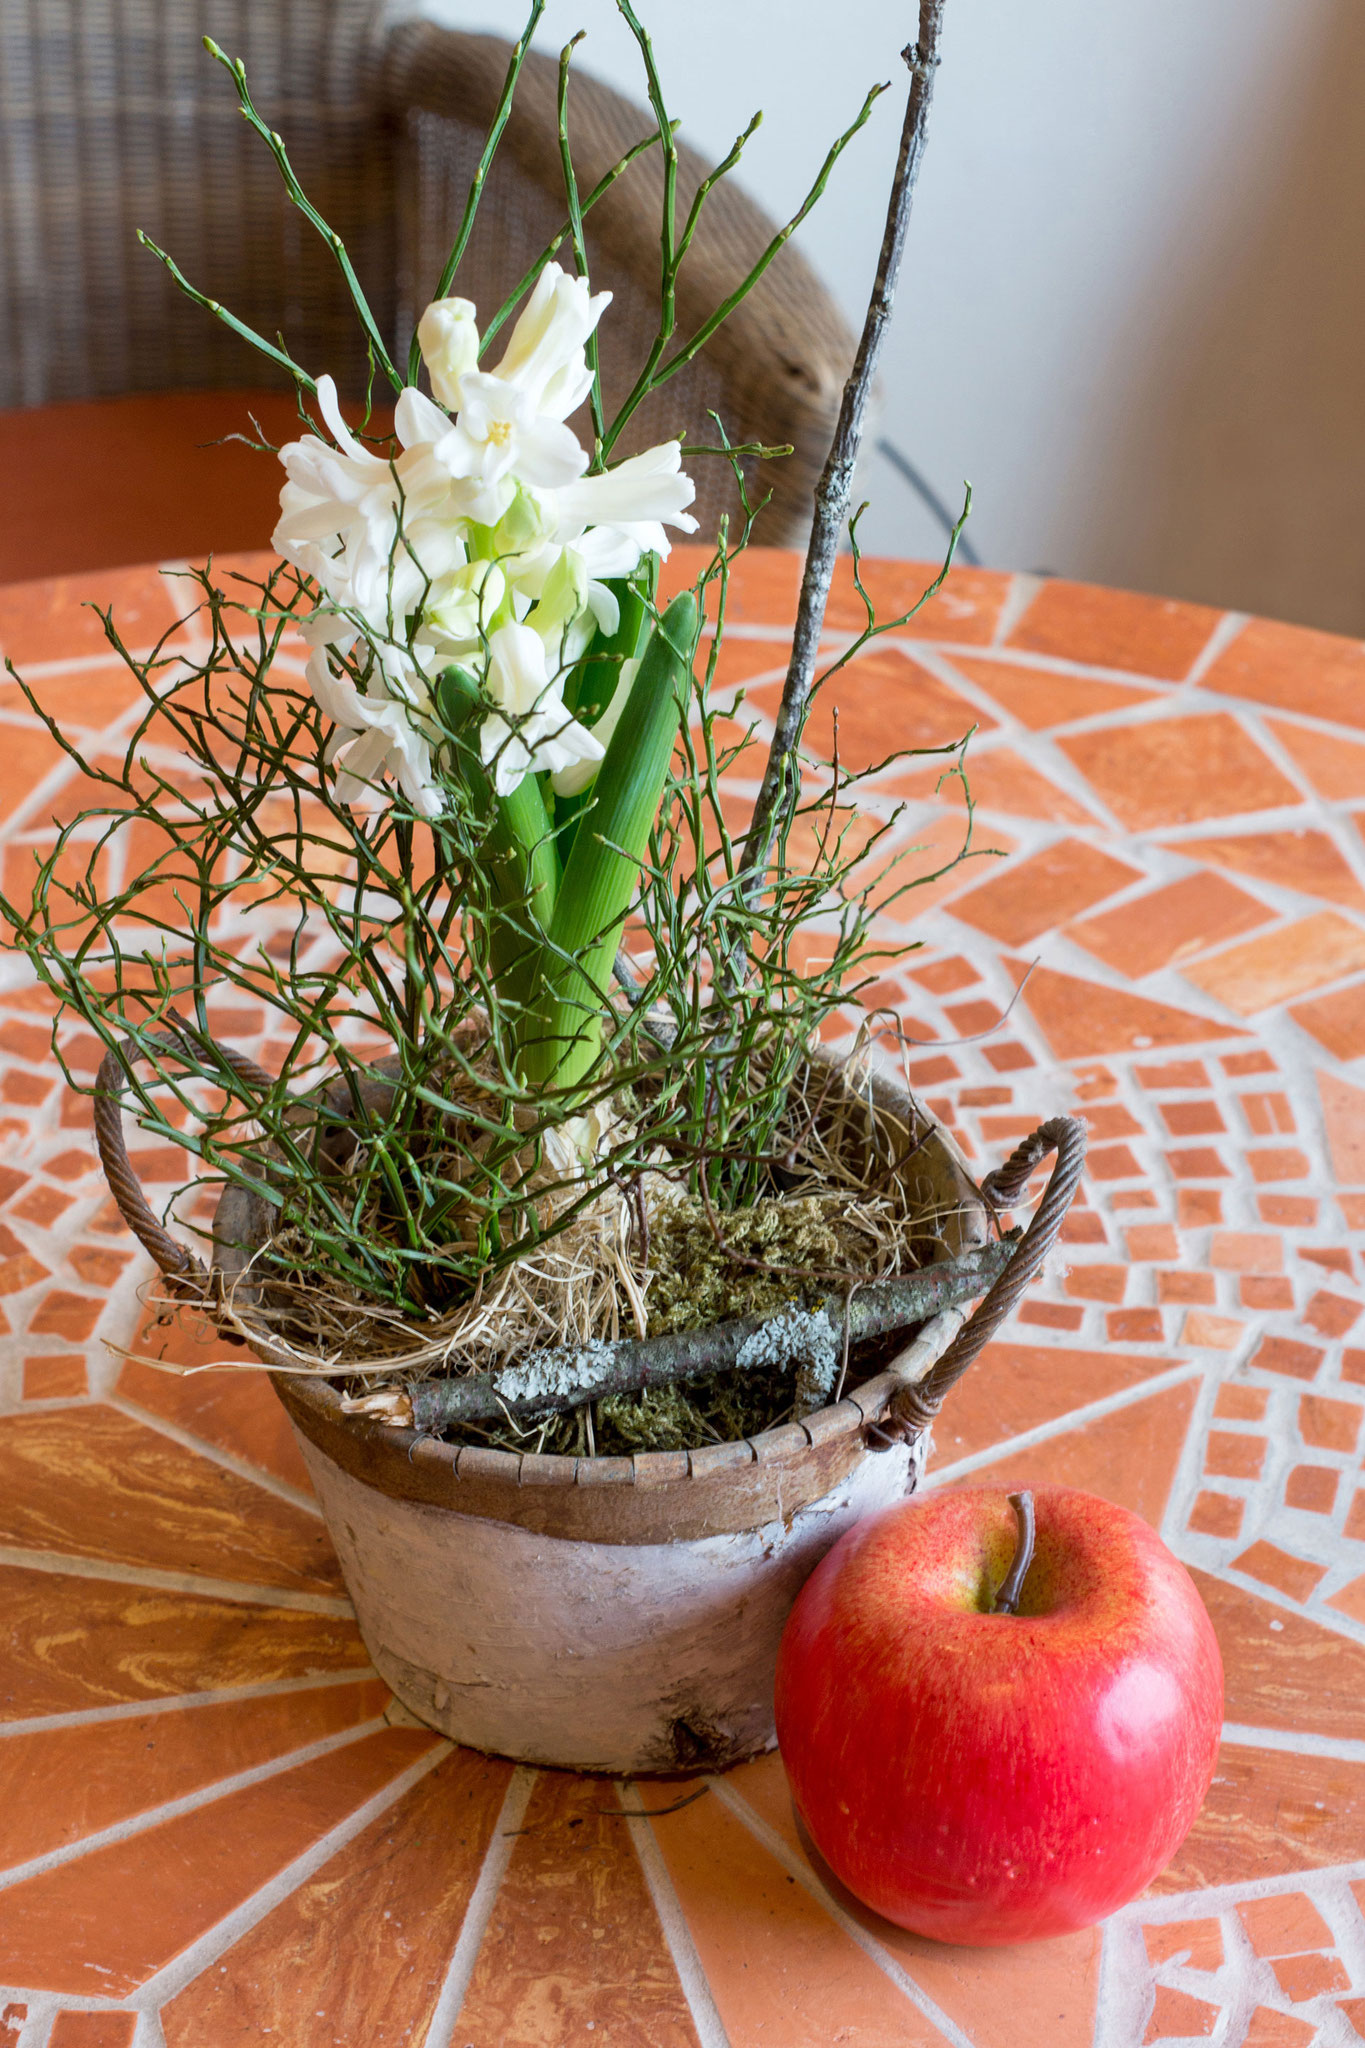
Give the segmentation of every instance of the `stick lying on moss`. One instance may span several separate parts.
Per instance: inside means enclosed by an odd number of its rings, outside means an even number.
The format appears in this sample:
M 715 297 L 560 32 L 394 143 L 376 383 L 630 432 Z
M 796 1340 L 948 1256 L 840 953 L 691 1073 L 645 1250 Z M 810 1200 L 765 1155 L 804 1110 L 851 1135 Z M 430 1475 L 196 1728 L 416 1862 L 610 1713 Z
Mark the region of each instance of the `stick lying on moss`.
M 982 1296 L 1002 1271 L 1016 1248 L 1010 1239 L 917 1272 L 876 1282 L 858 1290 L 850 1303 L 831 1295 L 812 1311 L 794 1306 L 705 1329 L 647 1339 L 534 1352 L 523 1362 L 490 1374 L 425 1382 L 401 1392 L 392 1390 L 342 1400 L 343 1410 L 426 1433 L 506 1418 L 529 1421 L 612 1395 L 655 1388 L 735 1368 L 789 1366 L 805 1385 L 827 1399 L 833 1388 L 847 1337 L 850 1345 L 891 1334 L 955 1304 Z

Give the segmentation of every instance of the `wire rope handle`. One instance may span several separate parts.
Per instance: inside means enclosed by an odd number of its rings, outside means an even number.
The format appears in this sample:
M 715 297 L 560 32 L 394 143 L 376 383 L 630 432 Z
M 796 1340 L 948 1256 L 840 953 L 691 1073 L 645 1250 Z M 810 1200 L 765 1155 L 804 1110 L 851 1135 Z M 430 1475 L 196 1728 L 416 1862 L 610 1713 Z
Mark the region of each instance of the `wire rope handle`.
M 1014 1309 L 1022 1293 L 1037 1274 L 1054 1243 L 1076 1191 L 1084 1165 L 1087 1139 L 1086 1125 L 1077 1118 L 1061 1116 L 1047 1120 L 983 1181 L 981 1192 L 992 1210 L 1008 1210 L 1018 1202 L 1036 1168 L 1055 1150 L 1057 1159 L 1042 1199 L 1006 1267 L 947 1350 L 920 1383 L 900 1389 L 891 1401 L 889 1417 L 908 1434 L 928 1429 L 948 1393 Z
M 208 1287 L 211 1275 L 200 1259 L 169 1233 L 148 1204 L 128 1154 L 123 1131 L 123 1096 L 134 1060 L 149 1058 L 153 1046 L 185 1057 L 193 1041 L 174 1033 L 148 1033 L 140 1044 L 129 1039 L 105 1052 L 97 1073 L 94 1092 L 94 1128 L 102 1167 L 120 1214 L 174 1289 L 194 1296 Z M 275 1079 L 245 1055 L 232 1048 L 215 1044 L 214 1050 L 229 1072 L 249 1087 L 266 1093 L 277 1085 Z

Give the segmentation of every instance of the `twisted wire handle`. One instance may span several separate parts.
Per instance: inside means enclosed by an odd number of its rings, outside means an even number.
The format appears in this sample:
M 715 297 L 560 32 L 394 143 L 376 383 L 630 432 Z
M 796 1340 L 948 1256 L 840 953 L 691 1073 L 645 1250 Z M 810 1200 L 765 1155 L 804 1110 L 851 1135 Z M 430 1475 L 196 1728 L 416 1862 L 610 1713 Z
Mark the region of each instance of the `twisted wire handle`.
M 150 1045 L 185 1057 L 188 1041 L 172 1032 L 149 1034 L 141 1046 L 128 1039 L 105 1053 L 97 1072 L 94 1095 L 94 1128 L 102 1167 L 120 1214 L 174 1289 L 196 1295 L 208 1286 L 211 1275 L 200 1259 L 166 1230 L 147 1202 L 128 1155 L 123 1130 L 123 1092 L 129 1080 L 131 1062 L 150 1057 Z M 214 1050 L 232 1074 L 251 1088 L 266 1092 L 276 1085 L 273 1077 L 236 1049 L 215 1044 Z
M 1042 1124 L 982 1184 L 982 1195 L 994 1209 L 1010 1209 L 1018 1202 L 1038 1165 L 1055 1149 L 1057 1160 L 1042 1199 L 1005 1270 L 979 1304 L 976 1311 L 921 1383 L 901 1389 L 893 1398 L 889 1415 L 909 1432 L 928 1429 L 948 1393 L 1010 1314 L 1050 1251 L 1076 1191 L 1084 1165 L 1087 1137 L 1085 1123 L 1073 1117 L 1056 1117 Z

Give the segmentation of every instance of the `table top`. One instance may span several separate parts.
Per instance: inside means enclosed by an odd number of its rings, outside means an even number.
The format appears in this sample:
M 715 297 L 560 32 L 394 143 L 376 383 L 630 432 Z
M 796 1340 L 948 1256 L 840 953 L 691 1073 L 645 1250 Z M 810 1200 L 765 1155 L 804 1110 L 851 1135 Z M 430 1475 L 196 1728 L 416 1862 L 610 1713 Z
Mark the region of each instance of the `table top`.
M 0 1407 L 0 2041 L 23 2048 L 222 2048 L 237 2041 L 539 2048 L 570 2042 L 745 2048 L 1088 2048 L 1212 2038 L 1223 2048 L 1335 2048 L 1365 2036 L 1365 1333 L 1356 1232 L 1365 1216 L 1365 986 L 1365 647 L 1327 635 L 1114 591 L 966 569 L 905 630 L 855 661 L 839 684 L 841 757 L 880 760 L 894 744 L 944 745 L 970 726 L 980 857 L 916 893 L 886 933 L 906 947 L 877 994 L 911 1019 L 913 1081 L 983 1168 L 1047 1113 L 1076 1108 L 1090 1120 L 1090 1168 L 1059 1261 L 939 1416 L 931 1479 L 1065 1480 L 1145 1515 L 1195 1574 L 1223 1644 L 1228 1726 L 1218 1774 L 1193 1833 L 1149 1892 L 1099 1929 L 1010 1951 L 949 1950 L 904 1934 L 829 1891 L 804 1856 L 777 1756 L 688 1791 L 527 1771 L 456 1750 L 408 1721 L 369 1670 L 299 1458 L 265 1380 L 247 1372 L 175 1378 L 118 1355 L 137 1340 L 142 1265 L 101 1186 L 84 1102 L 54 1076 L 43 1005 L 31 990 L 0 992 L 0 1310 L 9 1326 Z M 82 597 L 113 601 L 128 640 L 150 641 L 177 607 L 150 568 L 0 589 L 0 644 L 88 750 L 113 746 L 132 697 Z M 0 698 L 0 806 L 7 880 L 43 845 L 74 773 L 14 693 Z M 799 568 L 792 556 L 755 553 L 738 574 L 722 676 L 770 712 L 779 691 Z M 962 807 L 932 761 L 888 769 L 878 790 L 927 869 L 960 832 Z M 901 609 L 923 580 L 912 564 L 868 564 L 878 604 Z M 826 624 L 831 645 L 857 630 L 861 609 L 842 571 Z M 177 1154 L 148 1150 L 140 1162 L 151 1181 L 180 1179 Z

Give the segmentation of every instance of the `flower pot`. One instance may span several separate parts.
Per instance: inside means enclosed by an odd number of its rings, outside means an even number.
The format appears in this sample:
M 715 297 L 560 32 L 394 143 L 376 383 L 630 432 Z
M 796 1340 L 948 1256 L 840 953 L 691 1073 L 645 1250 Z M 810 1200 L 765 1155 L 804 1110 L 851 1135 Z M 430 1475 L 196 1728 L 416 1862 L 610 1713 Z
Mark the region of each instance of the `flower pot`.
M 1079 1125 L 1059 1119 L 994 1176 L 998 1197 L 1017 1196 L 1034 1165 L 1066 1133 L 1049 1194 L 1007 1267 L 964 1331 L 960 1312 L 942 1313 L 886 1370 L 821 1411 L 742 1441 L 697 1450 L 582 1459 L 459 1446 L 343 1411 L 337 1389 L 317 1375 L 272 1371 L 327 1521 L 375 1668 L 413 1714 L 459 1743 L 529 1762 L 590 1771 L 642 1774 L 727 1766 L 773 1744 L 772 1681 L 781 1629 L 800 1585 L 847 1527 L 913 1491 L 928 1452 L 927 1415 L 1009 1309 L 1051 1242 L 1079 1175 Z M 988 1211 L 949 1135 L 936 1124 L 909 1166 L 923 1210 L 938 1217 L 944 1261 L 988 1241 Z M 107 1173 L 126 1216 L 165 1267 L 166 1232 L 129 1200 L 113 1066 L 97 1123 Z M 264 1204 L 232 1187 L 221 1197 L 215 1231 L 223 1277 L 230 1282 L 265 1221 Z M 879 1076 L 862 1090 L 871 1112 L 906 1116 L 907 1097 Z M 252 1347 L 267 1364 L 281 1356 L 263 1331 Z

